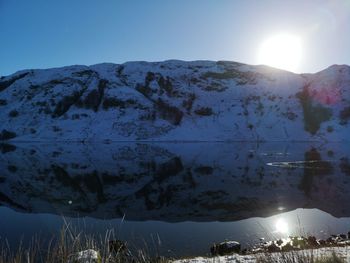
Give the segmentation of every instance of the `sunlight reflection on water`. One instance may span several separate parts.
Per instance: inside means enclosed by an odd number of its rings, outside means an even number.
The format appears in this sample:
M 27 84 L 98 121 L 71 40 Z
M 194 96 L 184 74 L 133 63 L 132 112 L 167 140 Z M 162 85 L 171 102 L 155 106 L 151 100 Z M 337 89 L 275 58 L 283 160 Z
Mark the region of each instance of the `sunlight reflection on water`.
M 289 228 L 288 224 L 284 218 L 280 218 L 276 221 L 275 226 L 276 230 L 275 231 L 280 233 L 283 234 L 288 234 L 289 232 Z
M 300 161 L 282 162 L 272 162 L 266 163 L 266 165 L 271 166 L 283 168 L 291 168 L 310 169 L 324 169 L 324 166 L 321 165 L 325 162 L 332 163 L 332 161 L 330 160 L 321 160 L 323 161 L 316 160 L 312 160 L 310 161 Z M 320 164 L 318 167 L 317 164 Z

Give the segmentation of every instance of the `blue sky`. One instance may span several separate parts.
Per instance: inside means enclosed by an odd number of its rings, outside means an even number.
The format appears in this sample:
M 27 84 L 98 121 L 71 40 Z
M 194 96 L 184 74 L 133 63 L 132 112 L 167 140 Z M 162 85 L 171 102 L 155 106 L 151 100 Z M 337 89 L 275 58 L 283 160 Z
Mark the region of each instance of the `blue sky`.
M 123 0 L 105 0 L 101 1 L 83 0 L 30 0 L 0 0 L 0 75 L 6 75 L 22 69 L 55 67 L 76 64 L 84 64 L 89 65 L 104 62 L 121 63 L 134 60 L 159 61 L 169 59 L 196 60 L 200 59 L 211 60 L 232 60 L 256 65 L 257 51 L 263 40 L 282 31 L 300 36 L 303 41 L 303 58 L 298 72 L 315 72 L 334 64 L 350 64 L 350 0 L 295 0 L 291 1 L 267 0 L 175 0 Z

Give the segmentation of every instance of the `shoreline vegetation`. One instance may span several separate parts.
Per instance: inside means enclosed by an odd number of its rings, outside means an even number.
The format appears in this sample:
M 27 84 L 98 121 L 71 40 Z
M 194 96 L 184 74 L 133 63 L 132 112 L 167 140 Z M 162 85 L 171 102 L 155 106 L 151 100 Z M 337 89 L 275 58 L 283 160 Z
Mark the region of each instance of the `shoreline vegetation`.
M 156 256 L 151 257 L 147 249 L 130 248 L 126 242 L 115 239 L 115 231 L 112 229 L 106 231 L 104 235 L 94 236 L 96 235 L 89 235 L 81 231 L 77 232 L 66 225 L 61 230 L 58 236 L 54 236 L 49 240 L 43 240 L 38 237 L 33 237 L 25 247 L 21 241 L 17 249 L 12 250 L 6 239 L 0 239 L 0 263 L 167 263 L 171 260 L 162 257 Z
M 241 250 L 240 243 L 233 241 L 226 241 L 218 244 L 214 244 L 211 249 L 212 257 L 200 257 L 184 258 L 180 259 L 163 257 L 159 255 L 157 246 L 153 248 L 146 244 L 146 248 L 141 248 L 133 247 L 125 241 L 118 240 L 114 229 L 106 230 L 105 234 L 99 236 L 89 235 L 81 231 L 74 230 L 65 220 L 65 224 L 58 235 L 44 241 L 37 237 L 33 237 L 27 246 L 24 246 L 22 241 L 16 250 L 11 250 L 9 243 L 5 240 L 1 238 L 0 251 L 0 263 L 119 263 L 224 263 L 228 262 L 233 263 L 270 263 L 274 262 L 281 263 L 343 263 L 350 262 L 350 233 L 330 236 L 327 240 L 319 240 L 312 236 L 306 237 L 291 237 L 287 239 L 281 239 L 259 243 L 251 248 Z M 152 253 L 153 249 L 157 254 Z

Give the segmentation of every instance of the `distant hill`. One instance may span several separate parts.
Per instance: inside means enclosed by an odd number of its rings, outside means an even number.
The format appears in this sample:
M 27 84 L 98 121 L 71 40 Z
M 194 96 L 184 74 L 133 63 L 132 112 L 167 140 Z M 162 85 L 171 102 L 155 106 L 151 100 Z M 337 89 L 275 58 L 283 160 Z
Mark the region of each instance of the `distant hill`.
M 313 140 L 338 141 L 349 140 L 350 100 L 350 67 L 345 65 L 335 65 L 315 74 L 296 74 L 263 66 L 254 66 L 228 61 L 197 61 L 189 62 L 173 60 L 161 62 L 128 62 L 124 64 L 101 64 L 90 66 L 72 66 L 41 70 L 24 70 L 0 79 L 0 140 L 34 141 L 139 141 L 277 141 L 304 141 Z

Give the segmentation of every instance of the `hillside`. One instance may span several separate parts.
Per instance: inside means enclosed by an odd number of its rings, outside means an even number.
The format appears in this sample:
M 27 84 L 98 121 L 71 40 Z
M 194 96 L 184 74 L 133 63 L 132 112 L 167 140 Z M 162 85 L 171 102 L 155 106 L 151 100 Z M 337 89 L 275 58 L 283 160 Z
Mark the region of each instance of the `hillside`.
M 171 60 L 163 62 L 130 62 L 123 64 L 101 64 L 90 66 L 77 66 L 40 70 L 24 70 L 0 79 L 0 140 L 31 141 L 132 141 L 136 140 L 151 141 L 294 141 L 316 140 L 337 141 L 348 140 L 350 113 L 350 66 L 332 66 L 316 74 L 295 74 L 263 66 L 252 66 L 228 61 L 200 61 L 188 62 Z

